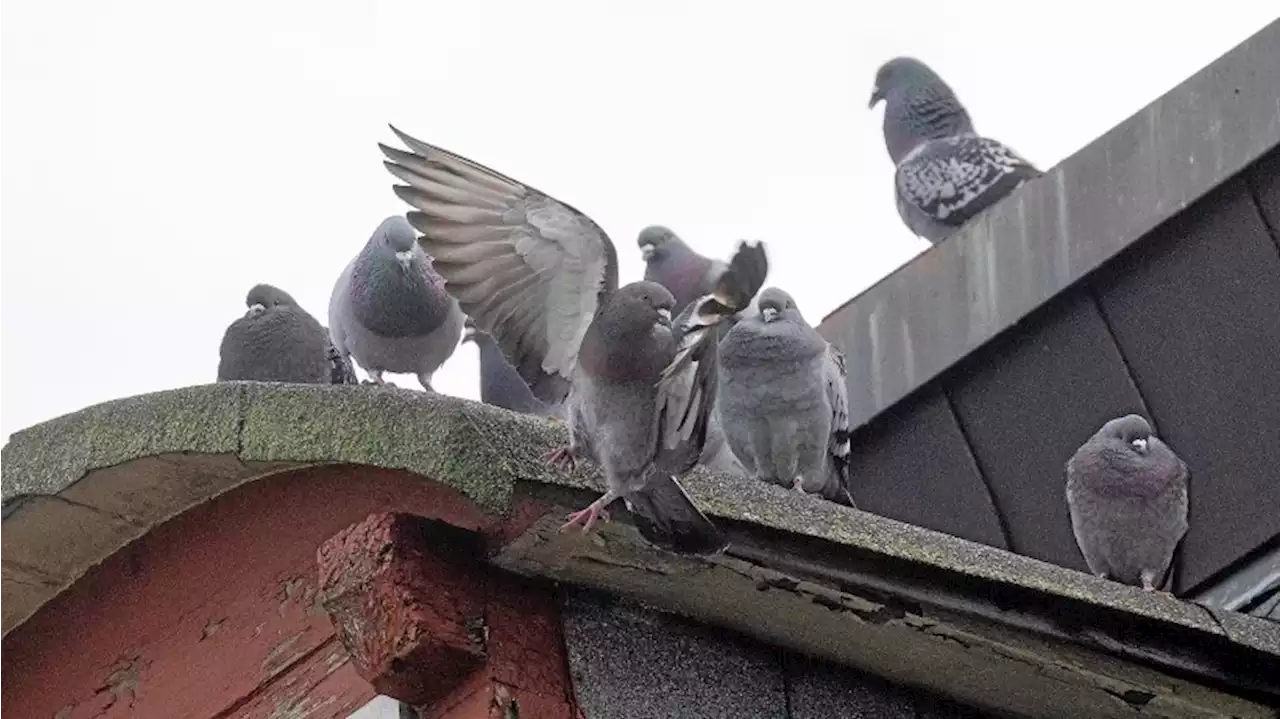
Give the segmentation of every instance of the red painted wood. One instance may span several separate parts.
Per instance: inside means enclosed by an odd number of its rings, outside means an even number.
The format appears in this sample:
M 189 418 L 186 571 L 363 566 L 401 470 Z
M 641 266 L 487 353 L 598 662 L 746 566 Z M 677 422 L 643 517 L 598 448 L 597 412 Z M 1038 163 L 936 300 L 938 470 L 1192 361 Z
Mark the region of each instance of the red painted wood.
M 3 709 L 16 717 L 175 719 L 269 714 L 292 701 L 297 711 L 276 714 L 277 719 L 338 717 L 373 697 L 371 688 L 358 684 L 316 596 L 315 551 L 322 541 L 372 513 L 401 510 L 500 536 L 512 530 L 486 517 L 459 492 L 406 473 L 355 467 L 320 467 L 282 473 L 233 490 L 163 524 L 102 563 L 3 640 Z M 526 523 L 536 508 L 517 513 Z
M 461 547 L 433 546 L 433 542 L 444 543 L 445 538 L 432 535 L 430 521 L 402 513 L 377 514 L 340 532 L 322 545 L 318 553 L 320 595 L 357 672 L 379 693 L 413 705 L 430 704 L 449 694 L 485 663 L 483 623 L 486 603 L 483 567 Z
M 424 719 L 506 719 L 516 715 L 521 719 L 581 719 L 582 715 L 576 703 L 569 674 L 558 601 L 552 588 L 543 583 L 497 572 L 490 572 L 485 619 L 488 632 L 488 660 L 484 668 L 449 696 L 424 710 Z M 508 713 L 513 701 L 519 713 Z
M 357 670 L 378 692 L 413 705 L 430 706 L 436 715 L 497 711 L 514 700 L 520 705 L 519 716 L 570 719 L 575 711 L 562 636 L 558 600 L 551 586 L 493 570 L 476 556 L 476 547 L 455 530 L 405 514 L 377 514 L 340 532 L 322 545 L 318 555 L 321 595 Z

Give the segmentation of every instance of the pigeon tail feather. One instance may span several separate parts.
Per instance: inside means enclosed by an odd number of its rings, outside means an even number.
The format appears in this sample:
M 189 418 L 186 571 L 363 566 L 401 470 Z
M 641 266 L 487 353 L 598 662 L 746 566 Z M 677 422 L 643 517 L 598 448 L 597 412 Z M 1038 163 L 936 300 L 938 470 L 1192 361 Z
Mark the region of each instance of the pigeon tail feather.
M 717 553 L 727 547 L 727 541 L 717 528 L 696 506 L 684 491 L 675 477 L 655 469 L 654 474 L 640 491 L 627 495 L 626 501 L 641 535 L 656 546 L 679 554 L 692 555 L 708 555 Z

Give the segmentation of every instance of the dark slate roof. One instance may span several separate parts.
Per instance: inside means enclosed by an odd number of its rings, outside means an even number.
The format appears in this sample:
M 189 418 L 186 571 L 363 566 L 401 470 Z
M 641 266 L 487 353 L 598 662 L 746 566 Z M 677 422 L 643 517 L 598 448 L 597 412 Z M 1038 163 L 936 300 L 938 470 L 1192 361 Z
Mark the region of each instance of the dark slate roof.
M 405 471 L 453 486 L 491 514 L 505 516 L 532 501 L 546 512 L 516 538 L 491 548 L 490 561 L 501 568 L 605 591 L 783 648 L 993 711 L 1041 717 L 1045 706 L 1076 716 L 1132 716 L 1136 708 L 1155 716 L 1272 716 L 1264 702 L 1280 701 L 1273 668 L 1280 665 L 1280 625 L 1148 593 L 971 542 L 757 483 L 694 472 L 685 483 L 690 494 L 732 539 L 728 553 L 711 559 L 680 558 L 654 549 L 641 540 L 624 513 L 593 537 L 556 532 L 564 514 L 595 497 L 597 479 L 584 470 L 569 476 L 549 470 L 539 457 L 566 438 L 561 425 L 454 398 L 391 388 L 223 383 L 139 396 L 98 405 L 19 432 L 3 450 L 4 632 L 10 631 L 92 566 L 167 518 L 245 482 L 316 464 L 357 464 Z
M 853 497 L 863 509 L 1069 567 L 1083 569 L 1062 495 L 1066 459 L 1106 420 L 1131 412 L 1144 413 L 1192 469 L 1190 529 L 1176 564 L 1176 590 L 1236 605 L 1266 605 L 1262 598 L 1213 592 L 1221 582 L 1258 595 L 1279 582 L 1249 584 L 1234 579 L 1250 555 L 1280 546 L 1280 483 L 1274 480 L 1280 461 L 1280 351 L 1280 146 L 1280 19 L 995 207 L 937 247 L 931 248 L 826 318 L 819 330 L 846 353 L 852 421 L 856 424 Z
M 742 636 L 642 607 L 615 597 L 572 590 L 564 608 L 565 642 L 577 698 L 586 715 L 594 719 L 662 719 L 689 716 L 735 719 L 934 719 L 991 716 L 934 696 L 896 686 L 847 668 L 783 651 Z

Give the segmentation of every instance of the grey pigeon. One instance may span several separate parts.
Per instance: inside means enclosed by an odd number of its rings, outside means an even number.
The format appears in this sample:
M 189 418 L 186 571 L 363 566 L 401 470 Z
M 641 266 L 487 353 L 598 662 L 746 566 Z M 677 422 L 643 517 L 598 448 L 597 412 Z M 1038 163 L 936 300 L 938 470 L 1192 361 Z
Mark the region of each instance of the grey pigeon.
M 652 225 L 643 229 L 638 236 L 637 242 L 646 265 L 644 279 L 662 284 L 677 298 L 673 314 L 679 314 L 692 302 L 712 292 L 720 276 L 729 266 L 723 261 L 706 257 L 694 250 L 669 228 L 659 225 Z M 738 314 L 720 324 L 718 331 L 720 337 L 737 322 Z M 740 313 L 754 312 L 754 297 L 752 303 Z
M 699 463 L 710 471 L 734 477 L 745 478 L 750 478 L 750 475 L 732 450 L 727 441 L 719 415 L 719 406 L 714 406 L 708 423 L 707 438 Z
M 443 280 L 433 267 L 432 259 L 419 244 L 413 228 L 401 215 L 384 219 L 360 252 L 346 267 L 335 283 L 329 304 L 329 329 L 334 346 L 344 358 L 350 356 L 367 371 L 374 383 L 384 385 L 383 372 L 416 374 L 424 389 L 432 391 L 432 374 L 455 352 L 461 337 L 465 316 L 455 299 L 446 291 Z
M 719 347 L 721 367 L 716 401 L 727 441 L 748 474 L 762 480 L 853 506 L 848 486 L 850 444 L 845 362 L 842 354 L 806 322 L 789 294 L 774 287 L 759 294 L 757 315 L 744 317 L 727 333 Z
M 716 377 L 715 329 L 721 319 L 745 306 L 763 283 L 768 264 L 762 247 L 743 244 L 713 293 L 691 305 L 681 317 L 685 325 L 672 326 L 673 295 L 659 284 L 644 281 L 618 287 L 616 248 L 600 227 L 585 214 L 537 190 L 468 159 L 410 137 L 392 128 L 410 152 L 381 145 L 390 172 L 406 184 L 393 187 L 397 195 L 416 210 L 407 214 L 462 307 L 480 329 L 490 333 L 538 399 L 550 403 L 565 402 L 570 444 L 546 455 L 549 463 L 573 465 L 577 458 L 588 458 L 602 467 L 608 490 L 587 508 L 570 516 L 564 528 L 580 524 L 589 532 L 613 499 L 623 498 L 641 534 L 657 546 L 687 554 L 715 553 L 725 546 L 725 538 L 684 492 L 676 478 L 695 466 L 705 445 Z
M 911 231 L 936 245 L 982 212 L 1000 201 L 1023 183 L 1043 173 L 1001 142 L 976 134 L 971 118 L 950 87 L 929 67 L 915 58 L 897 57 L 878 69 L 869 107 L 885 101 L 883 129 L 887 150 L 895 165 L 895 197 L 900 216 Z
M 330 366 L 327 354 L 328 339 L 324 328 L 287 293 L 271 285 L 260 284 L 253 287 L 246 296 L 247 312 L 228 326 L 221 342 L 217 381 L 247 380 L 321 384 L 330 383 Z
M 666 226 L 652 225 L 643 229 L 638 235 L 637 242 L 646 265 L 644 279 L 662 284 L 674 295 L 677 304 L 673 311 L 677 315 L 691 302 L 712 292 L 719 277 L 727 267 L 724 262 L 707 258 L 691 248 L 678 236 Z
M 1170 571 L 1174 550 L 1188 529 L 1188 468 L 1164 442 L 1154 435 L 1147 419 L 1133 413 L 1107 422 L 1075 452 L 1066 466 L 1066 495 L 1075 537 L 1088 567 L 1095 575 L 1150 590 L 1167 586 L 1172 578 Z
M 474 320 L 468 317 L 465 324 L 463 342 L 473 342 L 479 351 L 481 400 L 485 403 L 520 413 L 538 416 L 556 416 L 560 414 L 558 406 L 549 406 L 536 398 L 524 380 L 504 356 L 501 349 L 491 335 L 475 327 Z

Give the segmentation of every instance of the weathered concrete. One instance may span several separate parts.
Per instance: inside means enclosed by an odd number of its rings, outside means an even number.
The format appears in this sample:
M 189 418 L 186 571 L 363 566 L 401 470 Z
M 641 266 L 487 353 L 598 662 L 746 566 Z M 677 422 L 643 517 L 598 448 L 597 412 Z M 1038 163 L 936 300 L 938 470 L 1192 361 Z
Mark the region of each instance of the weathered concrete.
M 826 317 L 818 329 L 846 353 L 848 365 L 851 426 L 860 426 L 1137 241 L 1154 228 L 1280 144 L 1280 103 L 1274 81 L 1280 74 L 1280 21 L 1276 21 L 1039 178 L 1025 185 L 942 244 L 927 251 Z
M 24 581 L 34 575 L 59 587 L 109 555 L 126 537 L 76 540 L 79 529 L 55 521 L 68 490 L 113 512 L 92 508 L 138 536 L 182 510 L 228 488 L 291 466 L 361 464 L 419 474 L 425 491 L 420 513 L 495 537 L 491 561 L 504 568 L 635 597 L 673 612 L 979 706 L 1008 701 L 1000 710 L 1035 714 L 1024 701 L 1051 699 L 1054 706 L 1103 718 L 1133 711 L 1113 693 L 1131 690 L 1152 694 L 1142 711 L 1153 716 L 1268 716 L 1241 692 L 1255 691 L 1268 662 L 1280 662 L 1280 627 L 1249 617 L 1216 618 L 1200 607 L 765 485 L 695 472 L 685 484 L 692 497 L 731 536 L 730 554 L 711 560 L 686 559 L 654 550 L 639 538 L 624 512 L 595 537 L 556 534 L 563 513 L 590 499 L 598 481 L 588 463 L 571 476 L 549 470 L 539 457 L 565 438 L 562 425 L 456 399 L 400 389 L 223 383 L 149 395 L 93 407 L 19 433 L 3 451 L 4 498 L 33 497 L 5 517 L 5 631 L 9 632 L 48 599 Z M 209 408 L 181 430 L 192 446 L 187 452 L 175 439 L 166 411 L 182 404 Z M 141 502 L 122 516 L 123 503 L 98 482 L 145 494 L 148 481 L 166 501 Z M 63 537 L 63 549 L 45 556 L 34 542 Z M 1171 677 L 1162 666 L 1205 676 L 1207 684 Z M 157 471 L 156 456 L 182 466 L 169 473 Z M 42 532 L 9 532 L 31 526 L 44 515 Z M 1214 688 L 1220 682 L 1241 684 L 1239 691 Z M 31 566 L 10 565 L 10 557 L 23 557 Z M 1012 681 L 1021 693 L 1003 690 Z

